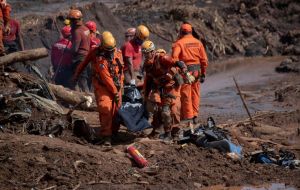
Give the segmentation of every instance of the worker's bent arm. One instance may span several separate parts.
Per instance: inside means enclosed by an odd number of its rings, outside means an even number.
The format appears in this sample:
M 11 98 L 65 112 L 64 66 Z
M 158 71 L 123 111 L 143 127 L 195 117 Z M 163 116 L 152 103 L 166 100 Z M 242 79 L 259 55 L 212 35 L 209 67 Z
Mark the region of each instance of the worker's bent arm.
M 78 78 L 81 73 L 90 62 L 96 57 L 96 53 L 97 49 L 95 48 L 96 49 L 92 49 L 85 58 L 84 61 L 80 63 L 77 67 L 73 78 L 76 79 Z
M 176 62 L 175 59 L 171 59 L 173 58 L 168 55 L 164 55 L 159 57 L 159 62 L 163 65 L 170 67 L 172 66 L 176 66 Z
M 134 70 L 133 66 L 132 57 L 125 57 L 125 62 L 128 66 L 130 77 L 131 75 L 131 79 L 135 79 Z

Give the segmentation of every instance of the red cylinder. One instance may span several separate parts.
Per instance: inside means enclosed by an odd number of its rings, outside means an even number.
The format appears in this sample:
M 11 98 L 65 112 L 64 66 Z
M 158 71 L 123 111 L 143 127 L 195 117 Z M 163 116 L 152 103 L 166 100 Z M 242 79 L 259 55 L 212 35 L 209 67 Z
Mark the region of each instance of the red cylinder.
M 132 145 L 127 147 L 127 151 L 131 156 L 137 164 L 138 166 L 142 168 L 146 166 L 147 166 L 148 162 L 138 150 Z

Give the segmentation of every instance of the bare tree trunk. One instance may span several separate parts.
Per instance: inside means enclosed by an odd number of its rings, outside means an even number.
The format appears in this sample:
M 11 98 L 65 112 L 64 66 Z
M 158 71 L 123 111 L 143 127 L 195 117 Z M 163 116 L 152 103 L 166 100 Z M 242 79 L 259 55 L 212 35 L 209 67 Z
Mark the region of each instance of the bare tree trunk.
M 64 87 L 60 85 L 56 85 L 49 83 L 48 84 L 49 86 L 52 92 L 53 92 L 57 99 L 61 101 L 74 106 L 80 104 L 80 107 L 84 109 L 93 109 L 96 107 L 94 99 L 92 94 L 75 91 L 65 88 Z
M 37 48 L 39 49 L 35 49 L 29 50 L 21 51 L 13 53 L 0 57 L 0 66 L 5 65 L 3 66 L 13 63 L 18 62 L 22 62 L 32 60 L 36 60 L 41 58 L 46 57 L 48 56 L 48 52 L 46 48 Z

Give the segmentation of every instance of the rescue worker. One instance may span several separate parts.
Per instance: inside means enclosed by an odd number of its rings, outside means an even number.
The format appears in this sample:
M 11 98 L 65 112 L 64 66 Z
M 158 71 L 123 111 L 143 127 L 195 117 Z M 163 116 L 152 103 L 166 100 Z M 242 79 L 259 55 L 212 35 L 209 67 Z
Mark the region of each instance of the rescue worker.
M 3 38 L 4 34 L 9 34 L 10 32 L 10 25 L 9 27 L 10 18 L 11 6 L 5 2 L 7 1 L 5 0 L 0 0 L 0 56 L 6 55 L 5 54 L 5 50 L 3 42 Z
M 88 28 L 83 24 L 82 15 L 81 11 L 80 11 L 76 9 L 73 9 L 69 11 L 68 19 L 70 19 L 71 24 L 72 46 L 72 51 L 73 55 L 72 62 L 72 69 L 73 73 L 74 73 L 78 65 L 84 60 L 88 53 L 90 49 L 90 32 Z M 87 67 L 81 74 L 78 79 L 77 84 L 76 83 L 72 85 L 72 90 L 73 88 L 74 90 L 78 83 L 78 85 L 80 90 L 85 92 L 89 92 L 88 81 L 88 72 Z
M 142 57 L 141 46 L 143 42 L 149 38 L 150 33 L 147 27 L 143 25 L 139 25 L 136 30 L 136 33 L 133 39 L 125 43 L 122 49 L 122 53 L 124 58 L 125 68 L 124 67 L 125 83 L 128 84 L 135 84 L 136 82 L 137 77 L 141 77 L 142 74 L 141 69 Z
M 5 34 L 3 40 L 6 53 L 12 53 L 20 50 L 23 51 L 24 49 L 24 45 L 21 31 L 20 24 L 18 21 L 14 19 L 10 19 L 9 24 L 10 28 L 10 32 Z
M 161 135 L 161 138 L 168 141 L 172 139 L 171 132 L 174 128 L 176 124 L 180 123 L 180 109 L 181 105 L 180 100 L 180 87 L 183 83 L 183 79 L 181 75 L 182 74 L 187 77 L 192 83 L 194 79 L 188 74 L 186 65 L 181 61 L 177 61 L 173 60 L 171 56 L 167 55 L 165 51 L 155 51 L 155 47 L 153 42 L 147 40 L 143 43 L 142 47 L 142 51 L 145 59 L 144 63 L 145 75 L 145 81 L 144 85 L 145 99 L 148 105 L 149 111 L 153 113 L 153 120 L 152 124 L 153 128 L 152 135 L 154 135 L 156 129 L 160 127 L 161 124 L 163 124 L 165 133 Z
M 175 60 L 179 61 L 183 61 L 187 66 L 188 70 L 197 80 L 191 84 L 183 84 L 181 88 L 181 119 L 191 121 L 191 119 L 195 123 L 199 113 L 200 97 L 200 82 L 203 83 L 205 79 L 206 69 L 208 65 L 208 61 L 206 53 L 204 48 L 201 42 L 197 39 L 193 37 L 192 32 L 192 25 L 186 23 L 181 25 L 179 39 L 173 44 L 172 49 L 172 56 Z
M 98 29 L 97 31 L 97 26 L 95 22 L 93 21 L 89 21 L 85 23 L 85 25 L 90 31 L 90 47 L 93 48 L 98 47 L 100 45 L 101 41 L 97 36 L 99 33 Z
M 53 45 L 51 49 L 51 61 L 54 73 L 55 73 L 54 76 L 53 80 L 55 81 L 55 84 L 62 85 L 65 87 L 70 88 L 73 86 L 70 82 L 70 78 L 72 77 L 72 54 L 71 49 L 72 45 L 71 38 L 71 27 L 69 26 L 64 26 L 61 31 L 61 33 L 63 37 L 54 44 Z
M 128 28 L 125 33 L 125 42 L 127 42 L 133 39 L 136 33 L 136 28 Z
M 89 63 L 92 62 L 92 70 L 93 74 L 92 78 L 94 90 L 95 95 L 99 113 L 100 127 L 100 131 L 98 144 L 103 144 L 106 146 L 111 146 L 111 136 L 117 134 L 120 126 L 116 121 L 117 112 L 121 105 L 121 89 L 123 86 L 123 70 L 122 53 L 116 49 L 116 42 L 114 37 L 109 33 L 107 32 L 102 34 L 101 45 L 97 48 L 92 49 L 89 53 L 85 60 L 78 66 L 74 75 L 73 80 L 77 80 L 80 74 Z

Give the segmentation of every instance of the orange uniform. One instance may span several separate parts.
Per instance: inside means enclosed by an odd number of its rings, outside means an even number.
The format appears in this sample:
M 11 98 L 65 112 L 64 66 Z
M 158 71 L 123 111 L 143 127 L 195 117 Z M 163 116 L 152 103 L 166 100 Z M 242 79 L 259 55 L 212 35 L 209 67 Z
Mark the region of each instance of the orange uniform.
M 159 128 L 161 123 L 164 125 L 165 132 L 170 132 L 175 124 L 178 124 L 180 121 L 180 85 L 176 84 L 174 77 L 175 73 L 179 75 L 177 70 L 175 61 L 169 56 L 162 53 L 156 53 L 154 57 L 149 60 L 145 60 L 144 66 L 146 74 L 144 86 L 145 93 L 145 97 L 152 105 L 156 106 L 154 109 L 152 127 L 153 125 L 154 129 Z
M 114 121 L 116 121 L 117 112 L 121 105 L 121 100 L 117 104 L 114 100 L 116 93 L 121 97 L 121 93 L 120 89 L 122 88 L 123 84 L 122 82 L 124 78 L 122 70 L 123 70 L 123 65 L 122 53 L 117 50 L 114 51 L 112 61 L 108 61 L 108 59 L 104 56 L 99 48 L 93 48 L 89 53 L 83 62 L 78 65 L 75 73 L 74 78 L 77 78 L 87 65 L 91 62 L 92 64 L 92 82 L 97 103 L 99 114 L 100 125 L 101 127 L 100 132 L 100 136 L 110 136 L 118 131 L 120 125 Z
M 1 4 L 0 5 L 0 55 L 4 53 L 5 51 L 3 42 L 4 30 L 3 32 L 4 27 L 8 25 L 9 24 L 11 8 L 9 4 L 3 3 Z
M 208 64 L 207 57 L 204 47 L 201 42 L 192 36 L 192 34 L 186 34 L 175 42 L 172 47 L 172 57 L 177 61 L 183 61 L 187 66 L 190 73 L 197 79 L 202 75 L 206 73 L 206 68 Z M 199 112 L 200 98 L 200 83 L 198 79 L 194 83 L 190 84 L 183 84 L 181 88 L 181 119 L 191 119 L 198 116 Z

